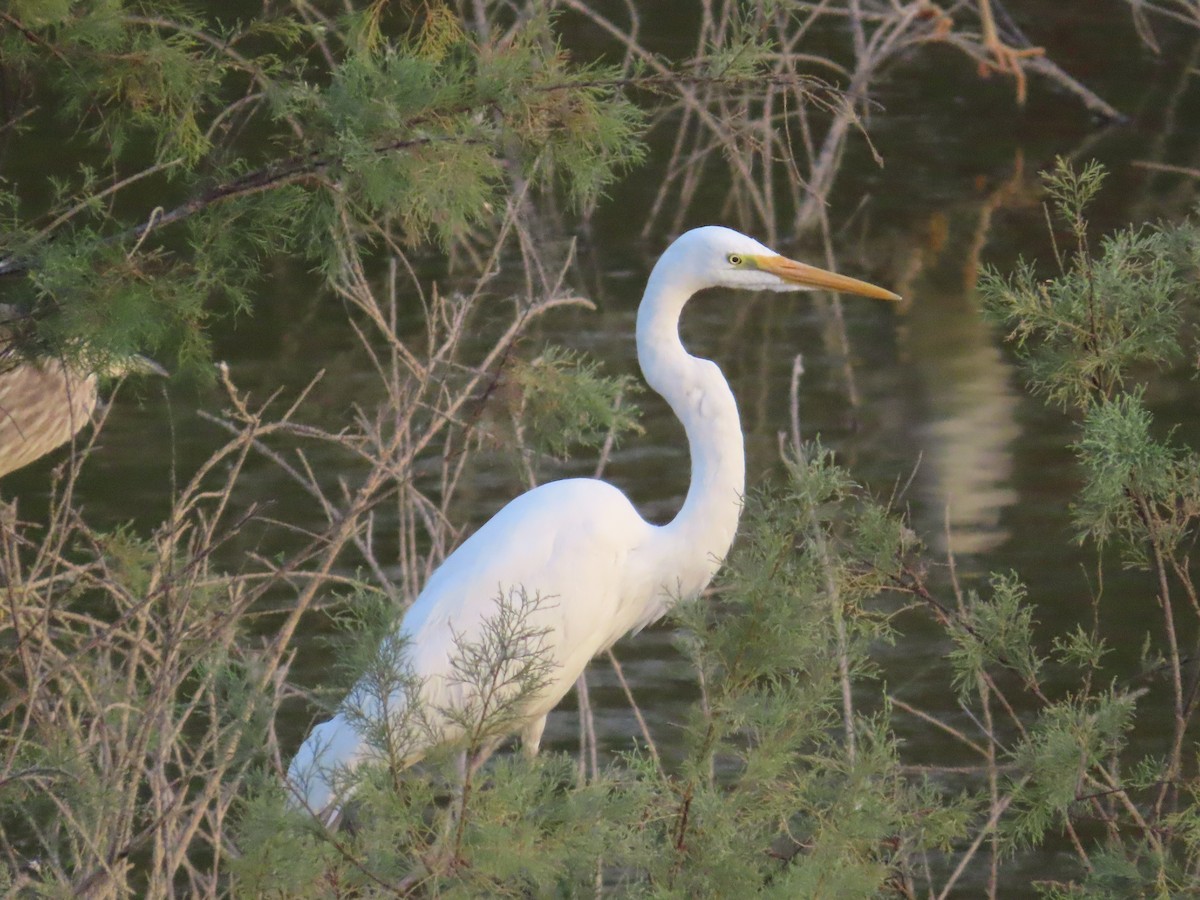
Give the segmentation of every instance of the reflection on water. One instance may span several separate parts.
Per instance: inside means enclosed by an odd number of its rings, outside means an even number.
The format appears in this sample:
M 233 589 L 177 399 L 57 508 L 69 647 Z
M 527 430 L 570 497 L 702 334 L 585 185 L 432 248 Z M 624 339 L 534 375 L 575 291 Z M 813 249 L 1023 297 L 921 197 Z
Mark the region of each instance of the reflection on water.
M 952 343 L 942 345 L 944 352 L 919 367 L 928 380 L 930 417 L 916 429 L 923 456 L 917 478 L 918 490 L 931 507 L 945 506 L 951 542 L 936 522 L 917 523 L 931 548 L 945 552 L 951 544 L 956 552 L 979 553 L 995 548 L 1009 536 L 1001 520 L 1002 511 L 1019 499 L 1011 481 L 1013 470 L 1012 446 L 1021 434 L 1014 417 L 1019 400 L 1011 385 L 1012 371 L 996 348 L 985 340 L 991 336 L 980 327 L 964 327 Z M 979 323 L 964 315 L 963 323 Z M 919 329 L 921 324 L 915 320 L 911 327 Z
M 983 254 L 997 209 L 1033 206 L 1039 201 L 1018 154 L 1012 174 L 994 189 L 977 198 L 968 197 L 933 213 L 900 281 L 900 291 L 912 298 L 900 340 L 907 364 L 917 371 L 927 407 L 925 417 L 914 429 L 915 444 L 922 457 L 915 487 L 930 511 L 945 510 L 943 520 L 918 522 L 918 529 L 935 551 L 976 554 L 995 549 L 1009 537 L 1001 515 L 1019 499 L 1012 483 L 1014 448 L 1022 432 L 1016 418 L 1020 400 L 1013 369 L 997 344 L 996 335 L 981 314 L 975 292 Z

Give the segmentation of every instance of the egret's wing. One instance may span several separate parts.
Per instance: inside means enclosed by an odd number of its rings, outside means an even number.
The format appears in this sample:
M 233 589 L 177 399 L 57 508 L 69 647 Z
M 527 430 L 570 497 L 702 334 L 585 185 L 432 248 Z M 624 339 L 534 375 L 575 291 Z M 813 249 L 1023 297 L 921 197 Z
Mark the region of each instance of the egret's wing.
M 453 634 L 468 639 L 477 637 L 484 622 L 496 614 L 501 598 L 516 600 L 522 595 L 530 606 L 528 625 L 546 630 L 555 663 L 571 667 L 580 653 L 585 653 L 583 664 L 611 641 L 614 627 L 624 633 L 633 624 L 629 607 L 641 601 L 635 586 L 628 584 L 627 561 L 653 527 L 643 521 L 623 494 L 606 483 L 588 479 L 573 479 L 546 484 L 512 501 L 461 546 L 437 570 L 405 616 L 401 628 L 410 641 L 416 672 L 424 677 L 443 671 L 453 651 Z
M 406 613 L 397 631 L 406 639 L 407 662 L 421 685 L 421 699 L 436 736 L 451 739 L 454 729 L 439 721 L 436 711 L 460 702 L 463 685 L 455 680 L 453 660 L 464 645 L 478 640 L 488 619 L 498 614 L 502 597 L 530 601 L 524 627 L 544 633 L 542 645 L 552 666 L 547 683 L 526 713 L 529 720 L 544 716 L 566 693 L 592 657 L 631 628 L 643 612 L 647 589 L 643 578 L 630 578 L 630 556 L 636 556 L 655 528 L 642 520 L 622 493 L 610 485 L 591 479 L 571 479 L 545 485 L 514 499 L 447 558 Z M 322 811 L 335 802 L 338 773 L 356 767 L 369 749 L 353 717 L 342 713 L 314 728 L 289 767 L 289 779 L 313 810 Z M 390 709 L 397 710 L 408 698 L 392 698 Z

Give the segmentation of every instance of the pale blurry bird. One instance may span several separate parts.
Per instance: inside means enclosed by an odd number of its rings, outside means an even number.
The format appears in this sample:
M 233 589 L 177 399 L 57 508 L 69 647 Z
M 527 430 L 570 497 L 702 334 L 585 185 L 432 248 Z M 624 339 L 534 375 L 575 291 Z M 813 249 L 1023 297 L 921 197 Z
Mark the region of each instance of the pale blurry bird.
M 711 581 L 733 541 L 741 511 L 745 468 L 742 431 L 735 399 L 717 364 L 687 354 L 677 330 L 682 309 L 695 292 L 712 287 L 783 291 L 826 289 L 886 300 L 901 299 L 890 291 L 781 257 L 757 241 L 725 227 L 709 226 L 686 232 L 665 251 L 651 273 L 638 311 L 636 334 L 639 363 L 648 385 L 664 397 L 685 428 L 691 459 L 691 483 L 681 511 L 662 527 L 645 521 L 620 489 L 600 480 L 581 478 L 547 483 L 512 500 L 441 564 L 397 627 L 430 729 L 402 760 L 408 766 L 437 744 L 463 738 L 462 728 L 440 711 L 459 709 L 474 700 L 451 664 L 457 648 L 479 639 L 504 598 L 516 592 L 543 600 L 530 610 L 526 626 L 544 635 L 540 645 L 550 664 L 547 679 L 521 709 L 517 725 L 526 752 L 536 753 L 547 717 L 596 654 L 661 617 L 678 600 L 696 596 Z M 339 802 L 338 790 L 348 772 L 374 753 L 361 725 L 384 716 L 383 703 L 368 690 L 350 694 L 362 708 L 343 711 L 313 729 L 291 763 L 287 777 L 298 797 L 315 813 L 324 813 Z M 395 716 L 413 697 L 388 696 L 387 713 Z
M 90 422 L 98 401 L 97 373 L 58 358 L 25 356 L 16 348 L 14 330 L 19 315 L 12 308 L 0 305 L 0 476 L 25 466 L 68 442 Z M 106 368 L 100 375 L 116 376 L 135 373 L 167 374 L 157 364 L 143 357 L 134 357 Z

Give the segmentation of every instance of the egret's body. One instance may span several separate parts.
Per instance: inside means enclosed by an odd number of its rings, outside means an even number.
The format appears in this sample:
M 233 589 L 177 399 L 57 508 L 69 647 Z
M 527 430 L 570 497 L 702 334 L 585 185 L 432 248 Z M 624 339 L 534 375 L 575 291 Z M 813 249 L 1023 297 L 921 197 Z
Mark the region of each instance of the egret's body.
M 661 526 L 645 522 L 621 490 L 596 479 L 572 479 L 541 485 L 510 502 L 444 561 L 399 624 L 412 672 L 422 681 L 421 700 L 427 710 L 445 709 L 465 700 L 450 666 L 457 645 L 477 638 L 485 622 L 497 613 L 500 598 L 516 591 L 540 601 L 528 612 L 527 628 L 546 632 L 542 644 L 552 664 L 547 682 L 522 710 L 525 749 L 535 752 L 548 714 L 575 682 L 591 658 L 624 636 L 660 618 L 677 600 L 698 595 L 715 575 L 735 536 L 744 488 L 744 452 L 737 403 L 716 364 L 687 354 L 680 341 L 677 324 L 684 305 L 700 289 L 717 286 L 778 290 L 828 288 L 895 300 L 895 295 L 874 286 L 783 259 L 753 239 L 714 225 L 683 234 L 662 256 L 650 276 L 637 319 L 638 359 L 648 384 L 663 396 L 684 425 L 691 455 L 692 479 L 684 505 L 673 521 Z M 312 811 L 323 811 L 335 801 L 334 774 L 357 764 L 370 750 L 351 718 L 342 713 L 313 729 L 290 766 L 289 779 Z M 433 741 L 449 741 L 460 735 L 445 720 L 435 724 Z M 414 762 L 429 748 L 425 745 L 406 762 Z

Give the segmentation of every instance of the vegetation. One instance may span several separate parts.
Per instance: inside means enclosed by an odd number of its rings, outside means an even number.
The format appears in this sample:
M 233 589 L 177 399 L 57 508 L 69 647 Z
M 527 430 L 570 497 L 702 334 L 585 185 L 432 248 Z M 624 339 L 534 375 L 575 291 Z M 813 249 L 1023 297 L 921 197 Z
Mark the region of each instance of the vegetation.
M 407 678 L 401 648 L 384 639 L 398 611 L 461 537 L 462 492 L 498 452 L 531 484 L 569 455 L 602 460 L 638 424 L 635 385 L 581 354 L 528 341 L 545 312 L 588 303 L 574 291 L 574 246 L 543 237 L 584 222 L 669 123 L 673 144 L 642 228 L 678 230 L 704 182 L 716 185 L 728 219 L 777 242 L 777 229 L 819 226 L 833 245 L 825 204 L 881 74 L 916 50 L 945 45 L 996 71 L 976 21 L 951 4 L 702 2 L 694 54 L 673 60 L 647 50 L 636 3 L 612 20 L 587 3 L 257 4 L 238 21 L 169 5 L 15 0 L 0 13 L 5 142 L 52 140 L 70 165 L 44 179 L 18 174 L 1 183 L 0 287 L 25 319 L 10 341 L 24 356 L 59 355 L 84 368 L 149 351 L 222 392 L 224 444 L 174 484 L 169 513 L 153 527 L 98 527 L 78 497 L 85 446 L 58 470 L 45 516 L 0 510 L 0 893 L 15 896 L 390 896 L 394 895 L 947 896 L 964 886 L 997 895 L 1006 865 L 1030 848 L 1055 846 L 1074 859 L 1039 887 L 1046 896 L 1172 896 L 1200 888 L 1195 735 L 1200 679 L 1200 604 L 1191 554 L 1200 508 L 1200 458 L 1151 412 L 1150 375 L 1189 358 L 1200 269 L 1200 230 L 1187 224 L 1135 227 L 1098 239 L 1086 219 L 1104 172 L 1060 164 L 1044 178 L 1049 211 L 1067 235 L 1051 270 L 1032 263 L 985 275 L 979 290 L 1037 394 L 1076 423 L 1080 486 L 1071 514 L 1098 573 L 1089 620 L 1062 635 L 1038 630 L 1038 597 L 1017 572 L 943 578 L 895 502 L 880 503 L 799 428 L 799 358 L 779 476 L 748 496 L 743 531 L 715 590 L 671 614 L 678 652 L 694 677 L 695 698 L 670 747 L 648 726 L 614 657 L 640 738 L 602 754 L 581 681 L 579 754 L 500 755 L 464 770 L 511 722 L 512 696 L 458 714 L 469 737 L 413 770 L 401 770 L 406 729 L 377 725 L 378 763 L 364 768 L 343 821 L 328 826 L 287 805 L 282 778 L 299 726 L 360 678 L 382 694 Z M 258 399 L 211 361 L 211 330 L 250 313 L 268 262 L 313 269 L 314 289 L 342 303 L 369 381 L 334 426 L 312 411 L 324 377 Z M 534 690 L 544 668 L 524 615 L 540 598 L 514 595 L 501 604 L 486 642 L 458 648 L 461 677 Z M 937 628 L 949 651 L 943 679 L 962 715 L 926 713 L 888 685 L 876 660 L 913 622 Z M 1136 672 L 1116 664 L 1100 576 L 1117 566 L 1133 572 L 1141 593 L 1123 599 L 1159 616 Z M 336 659 L 315 697 L 298 687 L 294 663 L 332 619 Z M 552 8 L 611 37 L 609 63 L 581 63 L 567 49 Z M 282 522 L 246 473 L 258 465 L 311 504 L 307 520 Z M 914 726 L 947 735 L 969 765 L 914 760 L 897 734 Z M 1043 57 L 1027 56 L 1018 72 L 1062 84 L 1091 109 L 1114 113 Z M 815 63 L 805 37 L 833 24 L 843 44 Z M 850 373 L 844 326 L 836 302 L 823 310 Z M 1165 707 L 1170 722 L 1160 741 L 1132 740 Z M 1156 6 L 1133 4 L 1137 23 L 1150 36 Z
M 988 310 L 1009 329 L 1033 390 L 1079 414 L 1079 436 L 1074 448 L 1083 480 L 1072 514 L 1081 540 L 1096 546 L 1099 571 L 1115 556 L 1123 567 L 1146 573 L 1145 588 L 1157 604 L 1162 621 L 1143 649 L 1142 673 L 1110 672 L 1103 662 L 1109 651 L 1096 594 L 1091 627 L 1054 637 L 1052 652 L 1043 657 L 1033 650 L 1032 607 L 1015 578 L 998 579 L 991 603 L 972 602 L 966 611 L 972 630 L 960 638 L 958 684 L 979 686 L 975 702 L 985 708 L 996 702 L 979 659 L 1013 670 L 1036 700 L 1036 715 L 1028 721 L 1013 720 L 1010 822 L 1005 836 L 1017 847 L 1043 841 L 1052 828 L 1067 831 L 1085 876 L 1078 882 L 1046 885 L 1047 895 L 1173 895 L 1196 890 L 1200 852 L 1192 825 L 1196 812 L 1188 739 L 1196 724 L 1197 655 L 1183 644 L 1200 633 L 1200 608 L 1190 552 L 1200 514 L 1200 454 L 1157 432 L 1140 381 L 1149 365 L 1163 365 L 1184 356 L 1184 313 L 1200 296 L 1200 230 L 1196 226 L 1128 228 L 1105 238 L 1093 253 L 1086 214 L 1103 181 L 1103 169 L 1093 164 L 1076 171 L 1061 160 L 1044 178 L 1052 208 L 1070 233 L 1072 246 L 1055 251 L 1059 275 L 1040 282 L 1026 264 L 1009 280 L 991 272 L 980 286 Z M 1129 746 L 1141 699 L 1168 684 L 1173 722 L 1161 753 L 1148 755 Z M 1072 688 L 1052 698 L 1043 688 L 1044 670 L 1054 664 L 1080 673 Z M 1079 835 L 1083 825 L 1104 827 L 1105 839 L 1090 846 Z

